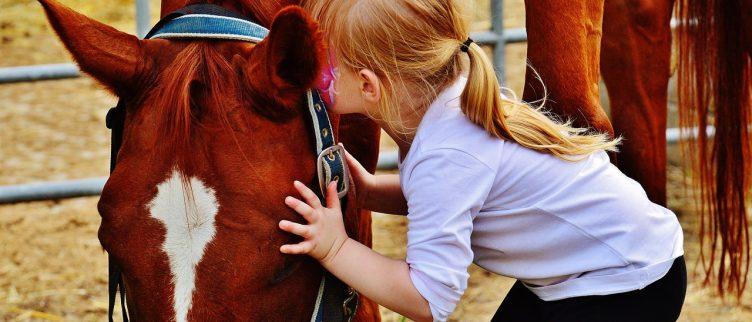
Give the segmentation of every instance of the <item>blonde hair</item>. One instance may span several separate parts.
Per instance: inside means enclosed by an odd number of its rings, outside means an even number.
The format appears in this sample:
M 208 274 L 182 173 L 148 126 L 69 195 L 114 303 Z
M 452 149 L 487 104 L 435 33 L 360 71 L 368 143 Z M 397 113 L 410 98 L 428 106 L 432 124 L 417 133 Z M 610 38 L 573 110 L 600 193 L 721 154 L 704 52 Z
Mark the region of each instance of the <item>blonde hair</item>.
M 378 114 L 394 132 L 401 133 L 414 133 L 415 128 L 406 128 L 401 118 L 404 112 L 400 107 L 410 107 L 419 116 L 435 98 L 462 73 L 464 53 L 460 47 L 470 35 L 456 3 L 451 0 L 308 0 L 303 4 L 320 23 L 331 43 L 340 68 L 348 68 L 354 71 L 369 69 L 379 77 L 383 88 Z M 571 126 L 571 122 L 560 122 L 541 107 L 534 107 L 517 99 L 502 97 L 497 77 L 491 61 L 480 46 L 474 43 L 468 47 L 469 66 L 468 81 L 461 98 L 461 109 L 468 118 L 494 136 L 515 142 L 530 149 L 550 154 L 565 160 L 576 160 L 599 150 L 616 151 L 620 139 L 611 140 L 607 135 Z M 416 92 L 423 95 L 405 95 Z

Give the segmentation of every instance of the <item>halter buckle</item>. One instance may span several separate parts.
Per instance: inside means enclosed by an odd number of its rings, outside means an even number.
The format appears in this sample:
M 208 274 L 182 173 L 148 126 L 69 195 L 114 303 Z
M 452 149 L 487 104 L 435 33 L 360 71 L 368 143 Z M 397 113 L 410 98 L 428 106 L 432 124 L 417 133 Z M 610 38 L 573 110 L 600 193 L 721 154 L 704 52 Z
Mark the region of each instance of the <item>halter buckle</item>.
M 334 145 L 323 150 L 319 155 L 317 159 L 317 172 L 322 196 L 325 196 L 326 192 L 326 188 L 331 181 L 338 180 L 337 194 L 340 199 L 345 197 L 349 190 L 349 170 L 346 162 L 343 148 L 338 145 Z M 339 177 L 338 173 L 341 173 L 343 177 Z

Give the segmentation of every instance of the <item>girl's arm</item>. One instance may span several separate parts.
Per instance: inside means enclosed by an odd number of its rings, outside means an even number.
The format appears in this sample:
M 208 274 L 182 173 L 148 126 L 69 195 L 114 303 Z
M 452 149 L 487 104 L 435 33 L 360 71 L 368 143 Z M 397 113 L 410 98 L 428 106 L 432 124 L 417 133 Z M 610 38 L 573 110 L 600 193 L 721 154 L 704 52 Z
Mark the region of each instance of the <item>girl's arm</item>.
M 388 308 L 415 321 L 432 321 L 432 315 L 429 304 L 418 291 L 412 282 L 408 265 L 403 261 L 390 259 L 347 237 L 342 220 L 342 216 L 334 182 L 327 187 L 327 207 L 322 206 L 318 198 L 311 190 L 297 180 L 294 185 L 306 202 L 288 196 L 284 202 L 305 218 L 310 224 L 304 225 L 282 220 L 279 225 L 281 229 L 306 238 L 303 242 L 292 245 L 283 245 L 280 250 L 288 254 L 307 254 L 320 261 L 325 268 L 340 279 L 367 297 Z
M 474 156 L 455 148 L 443 148 L 430 151 L 419 159 L 420 167 L 412 167 L 410 181 L 406 182 L 405 191 L 410 202 L 410 219 L 408 223 L 408 240 L 406 262 L 386 258 L 347 237 L 334 185 L 329 186 L 326 193 L 328 208 L 322 206 L 315 194 L 301 183 L 296 182 L 295 186 L 302 196 L 305 202 L 289 196 L 284 202 L 304 217 L 308 224 L 299 224 L 284 220 L 279 223 L 281 229 L 303 237 L 303 241 L 297 244 L 281 246 L 281 252 L 289 254 L 307 254 L 320 261 L 325 268 L 360 292 L 387 307 L 414 320 L 447 320 L 467 287 L 468 269 L 474 257 L 471 240 L 474 219 L 482 208 L 497 176 L 493 170 Z
M 373 211 L 390 214 L 406 216 L 408 212 L 407 209 L 407 204 L 400 185 L 399 179 L 399 175 L 395 174 L 386 174 L 384 175 L 372 175 L 373 181 L 372 185 L 367 189 L 363 204 L 363 208 Z
M 407 203 L 400 186 L 399 175 L 395 174 L 378 175 L 374 175 L 370 173 L 351 155 L 345 149 L 348 166 L 353 179 L 358 189 L 358 202 L 361 207 L 373 211 L 384 213 L 407 216 Z
M 377 303 L 414 321 L 433 321 L 429 304 L 416 289 L 410 277 L 408 264 L 404 261 L 391 259 L 380 254 L 360 243 L 348 238 L 343 244 L 335 255 L 325 261 L 321 261 L 322 265 L 341 280 Z

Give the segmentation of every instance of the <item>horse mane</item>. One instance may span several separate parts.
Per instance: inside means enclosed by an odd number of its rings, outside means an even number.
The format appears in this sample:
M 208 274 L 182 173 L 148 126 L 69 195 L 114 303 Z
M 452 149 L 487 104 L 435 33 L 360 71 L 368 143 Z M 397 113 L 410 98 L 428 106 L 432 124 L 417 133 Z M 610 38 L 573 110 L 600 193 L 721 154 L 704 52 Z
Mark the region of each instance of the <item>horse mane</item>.
M 750 240 L 746 205 L 752 186 L 752 146 L 750 125 L 752 121 L 752 62 L 744 48 L 743 13 L 745 9 L 742 0 L 678 0 L 676 13 L 680 23 L 678 35 L 679 60 L 678 81 L 680 124 L 683 129 L 697 127 L 698 138 L 685 147 L 684 154 L 689 155 L 694 171 L 694 181 L 700 192 L 701 215 L 700 228 L 701 251 L 700 255 L 706 275 L 705 284 L 709 283 L 714 271 L 718 266 L 717 285 L 720 295 L 727 291 L 734 292 L 739 299 L 746 285 L 750 262 Z M 714 138 L 706 128 L 712 124 L 715 128 Z M 709 248 L 704 247 L 706 237 L 710 237 Z M 709 261 L 706 262 L 705 250 L 709 251 Z
M 174 58 L 171 64 L 158 75 L 153 105 L 157 111 L 154 121 L 159 125 L 161 145 L 170 149 L 178 158 L 179 166 L 189 167 L 188 161 L 194 158 L 198 146 L 191 146 L 200 133 L 195 129 L 199 126 L 204 126 L 201 121 L 206 118 L 215 118 L 221 121 L 224 129 L 234 133 L 227 116 L 230 111 L 238 107 L 239 101 L 226 94 L 237 93 L 240 87 L 238 78 L 230 63 L 207 41 L 196 41 L 188 43 Z

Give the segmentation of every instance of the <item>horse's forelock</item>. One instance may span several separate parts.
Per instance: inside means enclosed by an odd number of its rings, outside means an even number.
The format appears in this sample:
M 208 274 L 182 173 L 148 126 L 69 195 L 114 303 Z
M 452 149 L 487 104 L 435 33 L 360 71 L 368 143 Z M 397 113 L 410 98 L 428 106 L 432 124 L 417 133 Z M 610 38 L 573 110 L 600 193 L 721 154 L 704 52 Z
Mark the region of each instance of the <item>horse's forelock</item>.
M 155 109 L 154 122 L 159 128 L 159 139 L 162 145 L 168 148 L 176 156 L 179 168 L 184 170 L 191 168 L 189 162 L 194 154 L 201 151 L 201 147 L 193 145 L 195 136 L 199 134 L 197 125 L 207 116 L 220 120 L 223 129 L 234 135 L 228 116 L 228 113 L 239 105 L 239 82 L 238 75 L 224 56 L 210 42 L 200 41 L 189 44 L 176 55 L 169 66 L 162 71 L 157 81 L 153 99 L 147 108 Z

